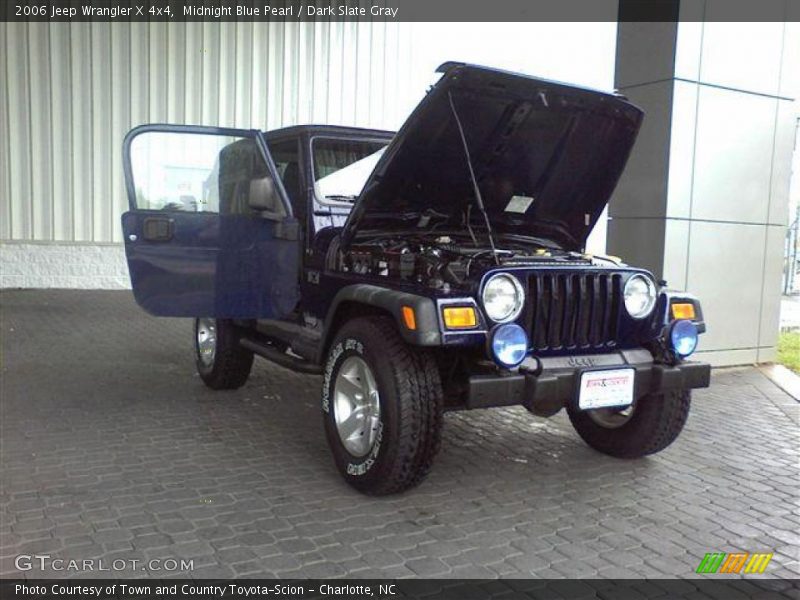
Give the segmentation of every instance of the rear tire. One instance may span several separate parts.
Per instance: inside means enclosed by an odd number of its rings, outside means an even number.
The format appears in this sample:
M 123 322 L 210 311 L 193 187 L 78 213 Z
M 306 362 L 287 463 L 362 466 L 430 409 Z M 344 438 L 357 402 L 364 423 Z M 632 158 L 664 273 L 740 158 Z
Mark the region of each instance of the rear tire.
M 682 430 L 687 420 L 691 401 L 691 391 L 676 391 L 660 394 L 649 394 L 637 400 L 628 419 L 619 419 L 615 424 L 614 415 L 592 416 L 590 411 L 582 411 L 575 409 L 568 409 L 569 417 L 576 431 L 589 446 L 608 455 L 620 458 L 636 458 L 659 452 L 674 442 Z
M 443 417 L 443 397 L 436 362 L 427 350 L 407 345 L 396 330 L 393 320 L 386 317 L 357 318 L 345 324 L 337 334 L 330 348 L 324 374 L 322 404 L 325 430 L 335 463 L 343 478 L 361 492 L 372 495 L 385 495 L 401 492 L 419 484 L 429 472 L 440 446 Z M 358 427 L 354 428 L 348 418 L 349 414 L 358 420 Z
M 236 328 L 229 320 L 203 318 L 196 319 L 194 324 L 196 365 L 198 373 L 203 381 L 209 388 L 217 390 L 236 389 L 245 384 L 250 374 L 254 358 L 254 353 L 239 346 L 239 334 Z

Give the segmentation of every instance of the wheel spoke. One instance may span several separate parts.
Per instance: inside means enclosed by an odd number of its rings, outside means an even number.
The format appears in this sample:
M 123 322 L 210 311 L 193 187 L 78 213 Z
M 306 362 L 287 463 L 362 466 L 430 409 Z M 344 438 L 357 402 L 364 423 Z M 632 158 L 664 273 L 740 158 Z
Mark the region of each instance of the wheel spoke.
M 357 397 L 363 396 L 363 390 L 360 384 L 348 375 L 343 374 L 337 382 L 337 391 L 344 394 L 353 403 Z
M 334 416 L 339 437 L 348 452 L 356 456 L 365 456 L 372 447 L 380 420 L 380 401 L 374 376 L 367 362 L 358 356 L 350 356 L 343 361 L 336 377 L 334 391 Z
M 204 318 L 197 321 L 196 328 L 196 335 L 197 349 L 200 360 L 207 366 L 213 365 L 215 359 L 217 338 L 216 337 L 215 324 L 213 320 Z
M 377 395 L 377 384 L 374 377 L 372 371 L 367 368 L 364 372 L 362 382 L 362 386 L 364 390 L 366 395 Z
M 358 379 L 362 392 L 366 392 L 368 388 L 368 384 L 370 376 L 368 374 L 368 368 L 365 362 L 359 360 L 356 371 Z
M 340 433 L 344 439 L 352 441 L 359 438 L 365 423 L 365 411 L 363 407 L 359 407 L 352 411 L 349 416 L 340 423 L 339 428 Z

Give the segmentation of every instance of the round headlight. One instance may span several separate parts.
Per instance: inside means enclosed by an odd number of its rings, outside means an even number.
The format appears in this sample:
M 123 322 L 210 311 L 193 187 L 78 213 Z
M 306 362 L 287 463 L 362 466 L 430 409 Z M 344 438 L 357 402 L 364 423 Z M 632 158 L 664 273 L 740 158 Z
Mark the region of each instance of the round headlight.
M 689 356 L 696 350 L 698 342 L 698 331 L 696 326 L 692 321 L 686 320 L 677 320 L 672 323 L 669 330 L 669 339 L 671 347 L 676 354 L 684 358 Z
M 496 327 L 490 336 L 490 342 L 491 350 L 494 360 L 501 366 L 508 368 L 512 368 L 517 366 L 526 358 L 528 347 L 528 340 L 527 335 L 523 328 L 516 324 L 512 323 L 508 323 Z
M 640 319 L 646 317 L 651 313 L 656 302 L 656 289 L 654 284 L 651 279 L 640 274 L 636 274 L 629 278 L 624 289 L 624 300 L 625 306 L 628 312 L 633 318 Z
M 503 323 L 511 321 L 518 317 L 524 305 L 525 296 L 522 286 L 517 278 L 509 274 L 501 273 L 489 278 L 484 287 L 482 295 L 483 307 L 488 317 L 494 322 Z

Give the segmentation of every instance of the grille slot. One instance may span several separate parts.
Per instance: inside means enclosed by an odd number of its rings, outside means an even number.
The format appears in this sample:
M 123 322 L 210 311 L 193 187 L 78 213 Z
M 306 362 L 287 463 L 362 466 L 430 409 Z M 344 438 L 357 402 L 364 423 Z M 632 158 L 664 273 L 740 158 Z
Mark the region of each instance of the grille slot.
M 600 350 L 614 347 L 617 341 L 622 297 L 622 275 L 618 273 L 589 273 L 540 273 L 530 275 L 528 286 L 531 305 L 528 315 L 528 329 L 534 350 L 540 351 L 565 349 Z

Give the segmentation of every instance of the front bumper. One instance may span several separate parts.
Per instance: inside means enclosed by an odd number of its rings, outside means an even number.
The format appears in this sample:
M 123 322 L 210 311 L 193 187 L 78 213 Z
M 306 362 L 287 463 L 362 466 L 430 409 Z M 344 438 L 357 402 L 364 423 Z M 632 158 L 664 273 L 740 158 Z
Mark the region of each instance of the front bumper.
M 635 369 L 634 395 L 637 399 L 645 395 L 674 390 L 684 390 L 708 387 L 710 383 L 710 364 L 695 362 L 686 362 L 673 366 L 653 363 L 651 355 L 648 351 L 640 349 L 609 354 L 550 358 L 538 360 L 528 358 L 517 373 L 485 374 L 470 376 L 466 407 L 470 409 L 504 406 L 523 405 L 537 415 L 550 416 L 575 402 L 580 374 L 587 370 L 620 367 L 631 367 Z

